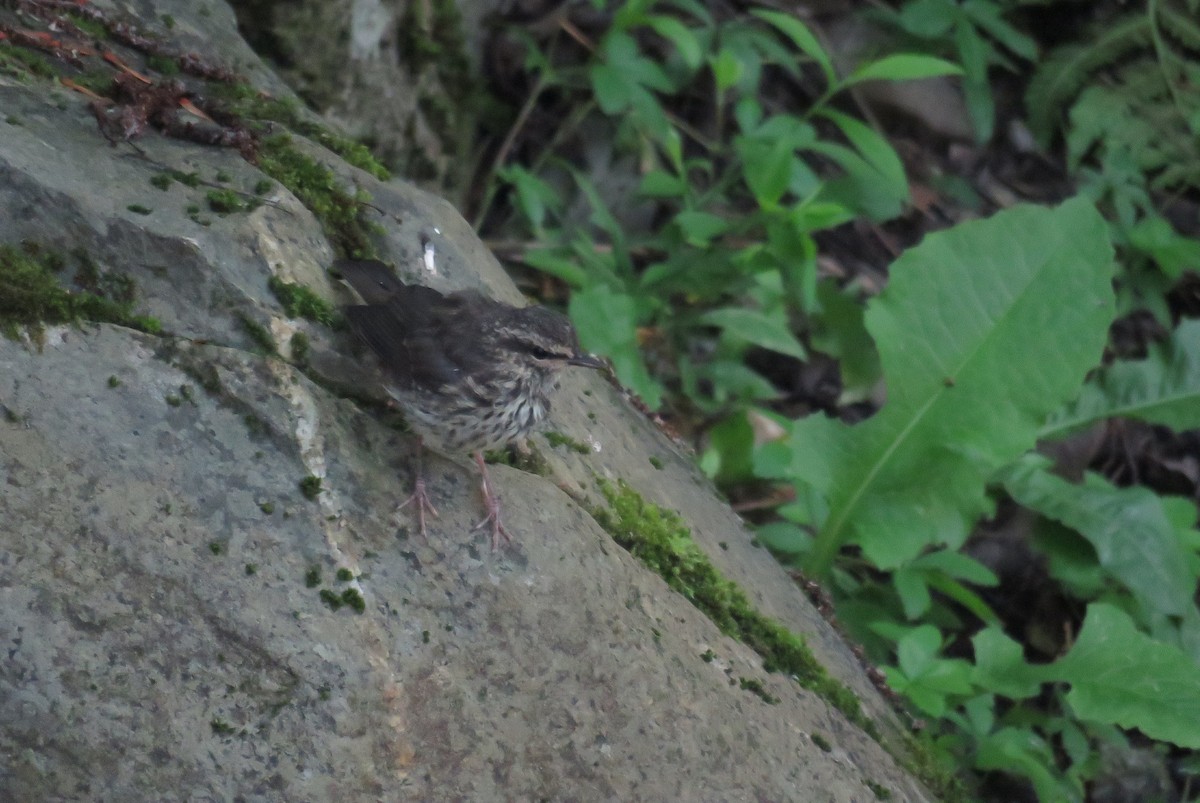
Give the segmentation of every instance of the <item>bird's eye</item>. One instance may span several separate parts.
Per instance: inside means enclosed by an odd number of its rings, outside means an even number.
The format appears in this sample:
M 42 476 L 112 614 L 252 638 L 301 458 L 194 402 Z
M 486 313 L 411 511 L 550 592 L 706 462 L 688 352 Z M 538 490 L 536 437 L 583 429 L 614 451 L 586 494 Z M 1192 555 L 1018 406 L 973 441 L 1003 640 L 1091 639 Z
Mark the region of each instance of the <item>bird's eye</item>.
M 533 347 L 530 349 L 530 353 L 535 359 L 542 360 L 547 360 L 553 358 L 554 355 L 550 352 L 540 347 Z

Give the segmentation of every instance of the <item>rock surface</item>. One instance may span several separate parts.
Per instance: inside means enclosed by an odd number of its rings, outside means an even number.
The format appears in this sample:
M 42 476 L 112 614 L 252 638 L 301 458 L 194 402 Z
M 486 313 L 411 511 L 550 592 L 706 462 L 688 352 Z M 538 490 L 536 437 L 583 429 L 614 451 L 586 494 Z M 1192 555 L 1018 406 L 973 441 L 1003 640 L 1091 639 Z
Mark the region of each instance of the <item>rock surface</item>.
M 441 518 L 432 523 L 429 542 L 407 537 L 412 522 L 393 511 L 412 481 L 413 439 L 387 426 L 386 411 L 347 399 L 381 395 L 355 364 L 348 336 L 286 315 L 267 288 L 270 276 L 305 285 L 329 301 L 344 299 L 325 271 L 334 254 L 313 214 L 281 185 L 253 212 L 196 218 L 208 188 L 149 184 L 164 169 L 227 177 L 232 188 L 251 188 L 264 176 L 235 152 L 145 133 L 133 147 L 104 140 L 86 98 L 51 81 L 0 77 L 0 244 L 34 243 L 66 253 L 82 248 L 101 269 L 136 280 L 139 311 L 159 318 L 164 331 L 153 335 L 110 324 L 58 325 L 0 341 L 0 784 L 12 800 L 874 800 L 880 786 L 896 801 L 928 798 L 885 749 L 817 695 L 762 669 L 759 655 L 725 636 L 693 606 L 613 542 L 577 500 L 602 505 L 595 478 L 622 479 L 656 503 L 680 512 L 714 565 L 745 589 L 757 608 L 802 635 L 831 674 L 852 689 L 895 750 L 896 722 L 851 653 L 683 455 L 597 375 L 570 374 L 557 397 L 552 428 L 592 447 L 587 455 L 534 438 L 553 470 L 553 481 L 499 465 L 493 471 L 517 545 L 494 554 L 472 526 L 480 512 L 476 477 L 468 462 L 430 456 L 425 467 Z M 366 190 L 382 216 L 378 249 L 408 277 L 421 275 L 421 235 L 432 239 L 438 272 L 421 280 L 444 289 L 474 285 L 514 302 L 519 294 L 451 207 L 398 181 L 381 184 L 316 146 L 305 145 L 344 181 Z M 158 35 L 233 63 L 259 86 L 284 91 L 238 39 L 226 6 L 143 2 L 134 4 L 142 21 L 173 19 Z M 296 330 L 313 342 L 308 371 L 260 349 L 253 324 L 270 332 L 284 354 Z M 741 678 L 761 683 L 775 705 L 739 687 Z M 322 480 L 314 499 L 300 487 L 309 475 Z M 363 612 L 328 602 L 363 600 Z

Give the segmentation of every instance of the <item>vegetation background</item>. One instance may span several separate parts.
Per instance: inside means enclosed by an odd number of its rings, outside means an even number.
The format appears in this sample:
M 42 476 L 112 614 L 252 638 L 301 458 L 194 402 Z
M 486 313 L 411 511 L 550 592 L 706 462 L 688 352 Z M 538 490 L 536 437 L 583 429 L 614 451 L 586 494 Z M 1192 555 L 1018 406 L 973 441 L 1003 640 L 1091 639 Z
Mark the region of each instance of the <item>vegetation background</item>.
M 714 3 L 692 0 L 522 4 L 486 19 L 480 53 L 467 46 L 460 9 L 450 2 L 408 3 L 396 57 L 423 90 L 400 145 L 374 138 L 393 170 L 451 196 L 534 297 L 567 306 L 586 347 L 610 358 L 619 382 L 684 443 L 775 554 L 855 642 L 958 783 L 939 792 L 970 800 L 1196 800 L 1200 766 L 1200 529 L 1200 1 L 1074 2 L 1067 0 L 920 0 L 840 4 Z M 286 66 L 300 61 L 243 3 L 243 27 Z M 308 99 L 321 109 L 337 105 L 310 80 Z

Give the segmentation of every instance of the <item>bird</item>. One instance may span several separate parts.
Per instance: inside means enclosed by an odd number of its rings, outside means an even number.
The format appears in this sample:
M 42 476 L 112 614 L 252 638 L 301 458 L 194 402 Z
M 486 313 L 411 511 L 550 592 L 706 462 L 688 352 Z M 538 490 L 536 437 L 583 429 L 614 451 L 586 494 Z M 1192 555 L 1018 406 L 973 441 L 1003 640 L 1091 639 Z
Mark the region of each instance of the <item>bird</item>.
M 470 453 L 478 467 L 487 516 L 472 529 L 491 528 L 491 547 L 496 550 L 502 537 L 509 544 L 513 539 L 501 520 L 500 501 L 491 482 L 482 453 L 523 439 L 546 419 L 561 370 L 568 366 L 603 369 L 603 361 L 581 351 L 576 331 L 567 316 L 540 305 L 519 307 L 500 302 L 473 290 L 444 293 L 424 285 L 403 283 L 387 265 L 377 260 L 342 259 L 332 266 L 365 303 L 346 306 L 344 312 L 349 327 L 378 358 L 385 390 L 397 402 L 418 439 L 415 492 L 399 506 L 413 505 L 422 537 L 426 537 L 426 515 L 439 516 L 426 491 L 421 461 L 421 450 L 427 446 L 447 456 Z

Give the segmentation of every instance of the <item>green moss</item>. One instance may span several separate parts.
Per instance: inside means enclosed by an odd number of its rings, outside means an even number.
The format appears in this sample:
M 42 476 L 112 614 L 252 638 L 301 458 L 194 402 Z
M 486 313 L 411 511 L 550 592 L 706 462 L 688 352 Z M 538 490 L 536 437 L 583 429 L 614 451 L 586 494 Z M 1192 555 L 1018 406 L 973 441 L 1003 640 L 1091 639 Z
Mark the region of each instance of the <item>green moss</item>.
M 258 568 L 256 564 L 250 563 L 246 563 L 244 569 L 246 576 L 253 576 L 257 574 Z
M 226 171 L 222 170 L 218 170 L 215 176 L 215 181 L 221 183 L 228 183 L 232 180 L 232 176 Z
M 812 733 L 810 737 L 814 744 L 820 749 L 825 752 L 832 752 L 832 744 L 820 734 L 816 733 Z
M 17 77 L 21 77 L 25 74 L 41 78 L 55 78 L 59 73 L 52 64 L 39 53 L 22 47 L 14 46 L 6 41 L 0 43 L 0 58 L 3 62 L 5 70 L 13 74 Z
M 303 332 L 298 331 L 293 334 L 290 341 L 290 348 L 293 361 L 298 365 L 303 366 L 307 365 L 310 349 L 310 344 L 308 336 Z
M 214 541 L 209 543 L 209 549 L 212 554 L 218 556 L 222 554 L 224 550 L 223 546 L 220 542 Z
M 864 782 L 867 787 L 871 790 L 878 800 L 884 801 L 891 800 L 892 794 L 890 790 L 878 783 L 867 778 Z
M 312 565 L 307 571 L 305 575 L 305 583 L 306 587 L 311 588 L 318 587 L 321 583 L 321 568 L 317 565 Z
M 20 118 L 14 115 L 6 115 L 5 120 L 6 124 L 14 126 L 20 126 L 21 124 Z
M 365 600 L 357 590 L 353 588 L 347 588 L 342 593 L 339 600 L 345 605 L 353 609 L 357 613 L 362 614 L 365 610 Z
M 253 320 L 247 314 L 238 314 L 238 320 L 242 328 L 255 344 L 266 354 L 276 354 L 276 346 L 273 338 L 267 329 Z
M 277 134 L 262 139 L 259 154 L 259 166 L 262 171 L 289 189 L 319 221 L 324 232 L 340 255 L 360 258 L 374 255 L 369 228 L 360 218 L 361 205 L 359 198 L 342 189 L 332 172 L 325 166 L 297 149 L 287 134 Z
M 422 631 L 422 643 L 426 644 L 430 644 L 431 638 L 430 631 L 426 629 Z
M 657 470 L 663 470 L 664 466 L 663 461 L 659 458 L 655 456 L 651 456 L 649 459 L 650 464 Z
M 765 688 L 759 680 L 742 677 L 739 680 L 739 685 L 742 690 L 750 691 L 768 704 L 774 705 L 780 703 L 780 698 L 774 696 L 767 692 Z
M 238 730 L 220 718 L 215 717 L 210 721 L 210 726 L 213 734 L 219 736 L 230 736 L 236 734 Z
M 167 404 L 173 407 L 178 407 L 182 405 L 183 399 L 175 394 L 168 394 L 164 397 Z
M 66 17 L 80 30 L 97 39 L 108 39 L 108 31 L 102 24 L 94 20 L 80 15 L 68 13 Z
M 154 54 L 148 54 L 146 57 L 146 67 L 164 77 L 170 77 L 178 75 L 181 71 L 178 61 L 175 59 L 164 55 Z
M 333 611 L 337 611 L 342 607 L 344 603 L 341 597 L 334 591 L 327 589 L 322 589 L 319 594 L 320 599 Z
M 257 195 L 263 195 L 271 191 L 275 184 L 269 180 L 265 179 L 261 179 L 254 185 L 253 192 Z
M 150 183 L 155 187 L 161 190 L 166 191 L 170 186 L 172 182 L 171 176 L 167 173 L 158 173 L 149 179 Z
M 175 29 L 176 21 L 172 14 L 162 14 L 160 18 L 164 26 L 169 30 Z
M 683 595 L 710 618 L 722 632 L 747 644 L 762 656 L 764 670 L 788 674 L 803 686 L 816 692 L 845 714 L 848 719 L 877 739 L 879 730 L 864 714 L 858 699 L 847 687 L 830 677 L 799 637 L 777 622 L 756 611 L 738 586 L 722 577 L 692 540 L 690 532 L 678 514 L 648 503 L 624 481 L 615 486 L 602 479 L 598 485 L 610 506 L 592 511 L 595 519 L 617 542 L 659 575 L 675 590 Z
M 273 514 L 275 508 L 274 503 L 267 501 L 269 502 L 264 502 L 259 505 L 260 509 L 264 514 L 269 515 Z
M 153 333 L 160 331 L 162 327 L 156 319 L 134 314 L 132 310 L 136 295 L 136 287 L 131 279 L 122 275 L 101 272 L 89 258 L 76 273 L 76 282 L 81 275 L 89 282 L 83 292 L 71 292 L 61 285 L 54 274 L 62 269 L 62 255 L 46 253 L 34 246 L 22 251 L 10 246 L 0 246 L 0 331 L 11 337 L 16 336 L 18 326 L 62 323 L 84 320 L 112 323 Z
M 122 384 L 120 379 L 114 375 L 110 375 L 107 381 L 108 388 L 116 388 Z
M 711 648 L 700 655 L 703 661 L 707 663 L 711 663 L 715 658 L 715 654 Z
M 335 307 L 305 286 L 287 282 L 273 276 L 268 281 L 268 287 L 280 303 L 288 317 L 308 319 L 332 327 L 338 318 Z
M 229 189 L 216 189 L 207 192 L 206 198 L 209 209 L 220 216 L 250 210 L 258 205 L 257 199 L 248 200 L 235 190 Z
M 348 568 L 342 567 L 337 570 L 336 575 L 337 582 L 351 582 L 354 578 L 353 572 Z
M 550 431 L 545 433 L 545 437 L 552 447 L 565 446 L 577 453 L 586 455 L 591 453 L 591 449 L 585 444 L 575 440 L 567 436 L 557 432 Z
M 310 500 L 314 500 L 321 492 L 322 479 L 313 475 L 308 475 L 299 482 L 299 487 L 304 497 Z

